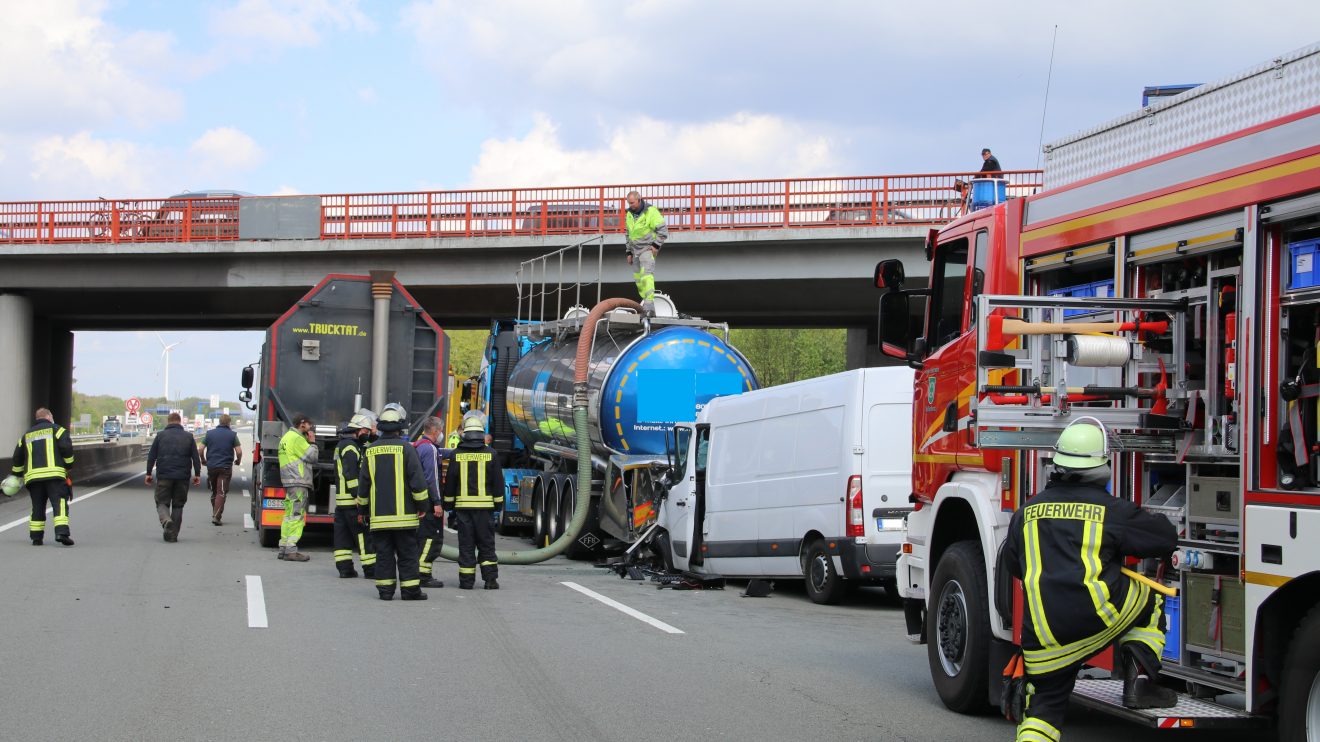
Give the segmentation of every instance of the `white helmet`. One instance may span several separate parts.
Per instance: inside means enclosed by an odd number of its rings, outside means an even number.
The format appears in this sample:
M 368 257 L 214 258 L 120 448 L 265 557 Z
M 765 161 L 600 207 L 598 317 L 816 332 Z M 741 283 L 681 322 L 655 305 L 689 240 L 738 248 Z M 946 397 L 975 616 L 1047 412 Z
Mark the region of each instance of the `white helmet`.
M 22 480 L 18 477 L 12 474 L 3 479 L 0 483 L 0 491 L 3 491 L 3 494 L 10 497 L 15 496 L 21 490 L 22 484 Z

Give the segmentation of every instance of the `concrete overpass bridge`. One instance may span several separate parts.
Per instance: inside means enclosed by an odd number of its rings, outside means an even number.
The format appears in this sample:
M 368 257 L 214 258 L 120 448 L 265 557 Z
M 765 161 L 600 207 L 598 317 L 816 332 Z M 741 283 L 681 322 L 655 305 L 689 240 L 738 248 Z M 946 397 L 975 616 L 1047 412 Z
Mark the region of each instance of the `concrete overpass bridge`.
M 564 281 L 601 280 L 604 296 L 632 296 L 631 270 L 623 260 L 622 206 L 628 185 L 575 188 L 275 197 L 188 194 L 165 199 L 0 203 L 0 380 L 16 393 L 0 412 L 0 441 L 11 439 L 36 404 L 48 404 L 61 420 L 69 416 L 74 331 L 96 329 L 262 329 L 327 274 L 393 270 L 424 307 L 446 328 L 478 328 L 517 311 L 520 267 L 524 294 L 532 283 L 561 281 L 558 260 L 532 268 L 525 262 L 587 239 L 584 248 L 565 253 Z M 686 312 L 743 327 L 848 327 L 850 367 L 873 363 L 877 296 L 870 279 L 877 260 L 897 256 L 916 269 L 927 230 L 962 214 L 965 204 L 953 182 L 970 174 L 950 174 L 650 185 L 636 188 L 665 212 L 672 236 L 659 261 L 656 284 Z M 1010 195 L 1022 195 L 1039 187 L 1040 173 L 1009 173 Z

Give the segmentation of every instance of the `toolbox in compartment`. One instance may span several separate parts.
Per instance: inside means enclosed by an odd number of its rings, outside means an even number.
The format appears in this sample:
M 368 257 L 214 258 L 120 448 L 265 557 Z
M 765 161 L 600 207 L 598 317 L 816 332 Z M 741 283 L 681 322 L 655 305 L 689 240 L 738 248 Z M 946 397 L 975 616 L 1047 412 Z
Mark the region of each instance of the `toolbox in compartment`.
M 1320 252 L 1320 238 L 1293 242 L 1288 245 L 1290 256 L 1289 282 L 1288 287 L 1292 290 L 1309 288 L 1320 286 L 1320 266 L 1316 266 L 1317 252 Z

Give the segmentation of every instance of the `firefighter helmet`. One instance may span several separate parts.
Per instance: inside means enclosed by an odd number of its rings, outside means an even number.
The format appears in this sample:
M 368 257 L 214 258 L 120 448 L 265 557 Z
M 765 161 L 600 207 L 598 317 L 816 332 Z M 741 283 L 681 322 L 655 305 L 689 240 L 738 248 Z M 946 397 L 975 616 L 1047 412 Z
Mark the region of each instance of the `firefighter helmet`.
M 19 492 L 22 486 L 22 481 L 18 476 L 11 475 L 4 478 L 0 484 L 0 488 L 5 496 L 14 496 Z
M 1094 418 L 1087 417 L 1074 421 L 1061 433 L 1054 448 L 1053 463 L 1057 466 L 1072 469 L 1090 469 L 1108 464 L 1109 449 L 1106 431 L 1102 423 Z

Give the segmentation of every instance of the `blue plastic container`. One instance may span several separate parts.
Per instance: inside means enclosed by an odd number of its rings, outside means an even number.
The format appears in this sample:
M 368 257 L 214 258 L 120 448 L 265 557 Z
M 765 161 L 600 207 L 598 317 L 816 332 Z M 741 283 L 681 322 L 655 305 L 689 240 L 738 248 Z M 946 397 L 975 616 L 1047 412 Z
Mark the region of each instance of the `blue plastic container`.
M 1302 289 L 1314 287 L 1320 285 L 1320 266 L 1316 265 L 1317 254 L 1320 250 L 1320 238 L 1289 243 L 1290 261 L 1290 272 L 1289 289 Z
M 974 178 L 970 180 L 971 192 L 971 211 L 979 210 L 1006 201 L 1006 194 L 1007 180 L 1000 178 Z
M 1166 622 L 1165 643 L 1164 648 L 1161 654 L 1162 659 L 1176 662 L 1180 660 L 1181 637 L 1180 608 L 1180 597 L 1165 597 L 1163 607 Z

